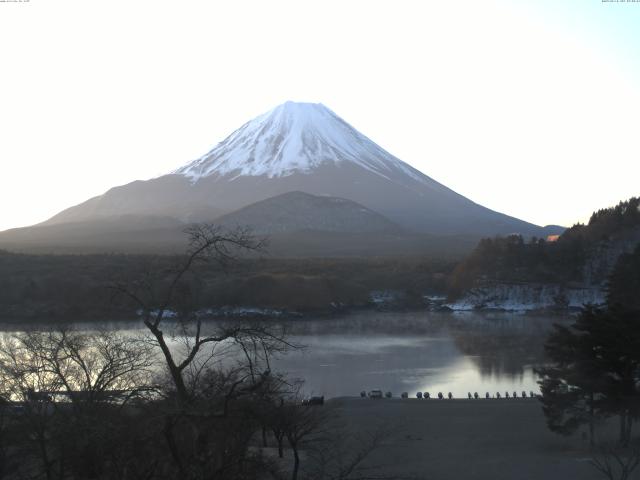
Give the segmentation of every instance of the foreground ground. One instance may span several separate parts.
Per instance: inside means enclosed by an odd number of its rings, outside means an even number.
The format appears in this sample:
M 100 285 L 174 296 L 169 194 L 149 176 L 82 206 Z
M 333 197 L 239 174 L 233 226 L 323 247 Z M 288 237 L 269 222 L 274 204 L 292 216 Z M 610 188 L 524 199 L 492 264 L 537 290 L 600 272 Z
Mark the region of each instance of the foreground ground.
M 385 465 L 377 472 L 400 476 L 405 475 L 413 478 L 436 479 L 494 480 L 511 479 L 525 480 L 532 479 L 604 479 L 589 463 L 590 457 L 588 442 L 579 435 L 569 438 L 559 436 L 548 431 L 540 404 L 536 399 L 468 400 L 441 400 L 393 399 L 373 400 L 357 398 L 339 398 L 328 401 L 328 405 L 336 408 L 354 431 L 362 431 L 378 423 L 395 426 L 397 430 L 383 444 L 372 460 L 377 465 Z

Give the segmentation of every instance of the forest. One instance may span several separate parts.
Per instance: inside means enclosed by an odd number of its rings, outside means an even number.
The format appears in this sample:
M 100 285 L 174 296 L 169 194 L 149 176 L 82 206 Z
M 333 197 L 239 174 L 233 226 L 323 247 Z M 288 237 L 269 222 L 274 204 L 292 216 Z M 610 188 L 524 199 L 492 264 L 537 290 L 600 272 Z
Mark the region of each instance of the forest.
M 535 237 L 526 239 L 519 235 L 481 239 L 475 250 L 454 269 L 449 280 L 449 294 L 455 296 L 476 285 L 486 283 L 513 282 L 538 283 L 583 283 L 587 281 L 585 277 L 585 265 L 591 259 L 607 255 L 606 249 L 625 243 L 634 244 L 640 242 L 640 197 L 634 197 L 613 207 L 599 210 L 593 213 L 587 224 L 577 224 L 567 230 L 557 238 L 544 239 Z M 590 282 L 604 282 L 609 272 L 605 269 L 594 278 L 590 278 Z
M 455 260 L 429 257 L 396 257 L 323 259 L 278 259 L 266 257 L 241 259 L 224 266 L 213 263 L 198 265 L 199 275 L 197 284 L 198 296 L 195 300 L 199 308 L 242 307 L 259 307 L 290 312 L 323 314 L 336 312 L 346 308 L 360 308 L 372 306 L 370 292 L 388 290 L 402 292 L 402 305 L 407 308 L 423 306 L 422 295 L 425 291 L 442 292 L 446 289 L 446 278 L 455 266 Z M 0 252 L 0 319 L 7 321 L 33 320 L 41 322 L 131 319 L 138 308 L 128 300 L 114 301 L 112 287 L 116 282 L 148 275 L 152 272 L 156 275 L 170 274 L 180 256 L 106 254 L 102 255 L 35 255 Z

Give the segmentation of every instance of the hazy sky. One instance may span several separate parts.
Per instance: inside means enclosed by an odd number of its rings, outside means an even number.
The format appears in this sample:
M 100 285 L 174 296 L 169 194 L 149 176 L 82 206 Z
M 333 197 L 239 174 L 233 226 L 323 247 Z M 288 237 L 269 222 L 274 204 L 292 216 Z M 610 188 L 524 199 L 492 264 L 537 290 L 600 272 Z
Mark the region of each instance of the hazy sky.
M 110 187 L 163 174 L 198 157 L 246 121 L 288 99 L 324 103 L 352 125 L 393 154 L 465 196 L 488 207 L 539 224 L 570 224 L 587 218 L 591 211 L 640 193 L 640 3 L 613 3 L 600 0 L 300 1 L 76 0 L 0 1 L 0 229 L 37 223 Z

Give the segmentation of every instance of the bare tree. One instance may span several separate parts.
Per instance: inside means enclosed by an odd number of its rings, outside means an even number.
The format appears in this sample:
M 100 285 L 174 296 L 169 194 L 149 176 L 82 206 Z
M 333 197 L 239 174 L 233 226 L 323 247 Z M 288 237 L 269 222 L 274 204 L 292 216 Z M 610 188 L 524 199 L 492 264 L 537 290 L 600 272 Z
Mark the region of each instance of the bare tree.
M 278 405 L 272 407 L 266 410 L 265 415 L 266 417 L 265 422 L 275 438 L 278 450 L 278 455 L 281 460 L 284 456 L 284 443 L 287 427 L 287 407 L 285 406 L 284 399 L 280 398 L 278 401 Z
M 139 337 L 123 335 L 119 333 L 104 331 L 93 333 L 82 333 L 60 329 L 51 331 L 18 333 L 5 339 L 0 351 L 0 367 L 5 381 L 12 385 L 12 391 L 25 399 L 35 395 L 40 397 L 59 395 L 64 395 L 76 405 L 106 400 L 113 401 L 118 397 L 124 401 L 141 392 L 149 390 L 152 368 L 154 361 L 151 347 Z
M 249 443 L 258 429 L 264 424 L 262 411 L 274 396 L 281 381 L 271 371 L 270 358 L 295 346 L 287 340 L 285 328 L 268 322 L 204 322 L 202 316 L 198 315 L 195 293 L 201 283 L 203 265 L 212 263 L 225 268 L 242 253 L 262 251 L 265 241 L 252 236 L 248 229 L 225 230 L 213 225 L 198 225 L 189 229 L 189 248 L 174 268 L 143 277 L 138 280 L 113 284 L 114 291 L 134 302 L 142 316 L 142 321 L 161 353 L 173 388 L 169 399 L 173 399 L 159 416 L 163 424 L 162 433 L 177 476 L 184 478 L 238 478 L 257 465 L 266 465 L 249 451 Z
M 415 477 L 381 473 L 390 466 L 382 463 L 372 463 L 372 459 L 382 446 L 385 441 L 392 437 L 396 429 L 382 424 L 374 426 L 370 431 L 353 433 L 346 426 L 337 424 L 335 420 L 329 429 L 326 437 L 319 447 L 311 451 L 312 457 L 309 478 L 315 480 L 388 480 L 412 479 Z
M 153 336 L 163 355 L 167 368 L 175 387 L 178 403 L 183 406 L 189 403 L 191 396 L 187 383 L 186 374 L 194 365 L 198 357 L 207 346 L 211 350 L 228 341 L 243 348 L 251 374 L 255 377 L 255 360 L 260 356 L 268 361 L 268 356 L 289 346 L 282 332 L 263 324 L 221 324 L 216 328 L 205 332 L 201 317 L 195 314 L 192 308 L 182 308 L 182 313 L 177 322 L 182 337 L 187 348 L 179 358 L 171 349 L 167 339 L 167 329 L 172 327 L 164 325 L 168 312 L 179 303 L 184 303 L 184 297 L 188 295 L 187 277 L 193 277 L 194 270 L 198 265 L 211 260 L 224 267 L 236 260 L 241 252 L 251 252 L 262 251 L 266 240 L 254 237 L 248 229 L 242 227 L 227 232 L 218 226 L 207 224 L 192 226 L 186 232 L 189 236 L 189 247 L 185 255 L 176 267 L 165 275 L 164 288 L 158 288 L 157 283 L 147 278 L 127 283 L 116 283 L 112 288 L 118 293 L 124 295 L 135 302 L 142 314 L 144 325 Z
M 18 469 L 19 463 L 15 457 L 13 449 L 12 440 L 13 435 L 11 418 L 14 413 L 13 405 L 5 398 L 9 396 L 9 392 L 4 392 L 0 399 L 0 479 L 5 478 L 10 478 Z
M 397 429 L 383 424 L 374 425 L 366 431 L 354 431 L 342 421 L 336 404 L 314 405 L 301 400 L 299 383 L 296 393 L 283 399 L 269 411 L 269 426 L 278 444 L 278 456 L 283 459 L 284 448 L 282 439 L 286 439 L 293 457 L 290 478 L 294 480 L 301 478 L 312 480 L 375 480 L 409 478 L 414 477 L 383 473 L 387 465 L 371 463 L 372 459 L 382 446 L 384 441 L 392 437 Z
M 594 468 L 605 476 L 608 480 L 628 480 L 640 463 L 640 449 L 636 448 L 625 448 L 618 445 L 613 446 L 607 445 L 602 445 L 592 455 L 590 463 Z
M 138 392 L 148 392 L 153 356 L 150 347 L 137 338 L 113 332 L 81 333 L 62 329 L 57 331 L 29 332 L 3 336 L 0 345 L 0 380 L 14 406 L 21 410 L 12 415 L 11 421 L 15 428 L 12 443 L 15 456 L 21 451 L 22 476 L 31 476 L 41 473 L 47 479 L 66 478 L 69 469 L 76 477 L 93 478 L 109 466 L 109 455 L 123 446 L 123 440 L 118 438 L 118 426 L 127 423 L 122 409 Z
M 304 445 L 320 437 L 326 427 L 328 420 L 328 410 L 311 405 L 291 404 L 285 413 L 284 431 L 289 445 L 292 450 L 294 458 L 294 462 L 291 479 L 297 480 L 300 467 L 300 450 Z

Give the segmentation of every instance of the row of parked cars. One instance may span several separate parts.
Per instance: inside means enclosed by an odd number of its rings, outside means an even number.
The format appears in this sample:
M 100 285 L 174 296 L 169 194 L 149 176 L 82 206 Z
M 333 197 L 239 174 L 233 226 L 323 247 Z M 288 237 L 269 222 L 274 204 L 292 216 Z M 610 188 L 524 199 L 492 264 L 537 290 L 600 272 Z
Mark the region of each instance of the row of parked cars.
M 380 399 L 385 398 L 392 398 L 393 396 L 392 392 L 388 391 L 383 394 L 382 390 L 375 389 L 368 392 L 364 391 L 361 391 L 360 396 L 363 398 Z M 401 398 L 408 398 L 408 392 L 404 392 L 401 394 Z M 422 398 L 422 392 L 418 398 Z
M 373 399 L 392 398 L 393 394 L 389 391 L 383 394 L 382 390 L 375 389 L 368 392 L 364 391 L 361 391 L 360 395 L 363 399 L 367 397 Z M 430 399 L 431 397 L 429 392 L 416 392 L 416 398 L 421 399 Z M 531 390 L 528 395 L 525 391 L 522 391 L 520 395 L 522 399 L 528 397 L 533 398 L 537 395 Z M 485 397 L 486 399 L 495 398 L 503 398 L 499 391 L 496 394 L 493 398 L 490 393 L 486 392 Z M 518 394 L 514 391 L 512 394 L 505 392 L 504 398 L 518 398 Z M 468 399 L 476 399 L 480 398 L 479 394 L 476 392 L 472 395 L 470 391 L 468 394 Z M 401 392 L 401 398 L 405 399 L 408 398 L 408 392 Z M 445 396 L 449 399 L 454 399 L 453 394 L 450 392 Z M 439 399 L 444 399 L 445 395 L 441 392 L 437 394 Z

